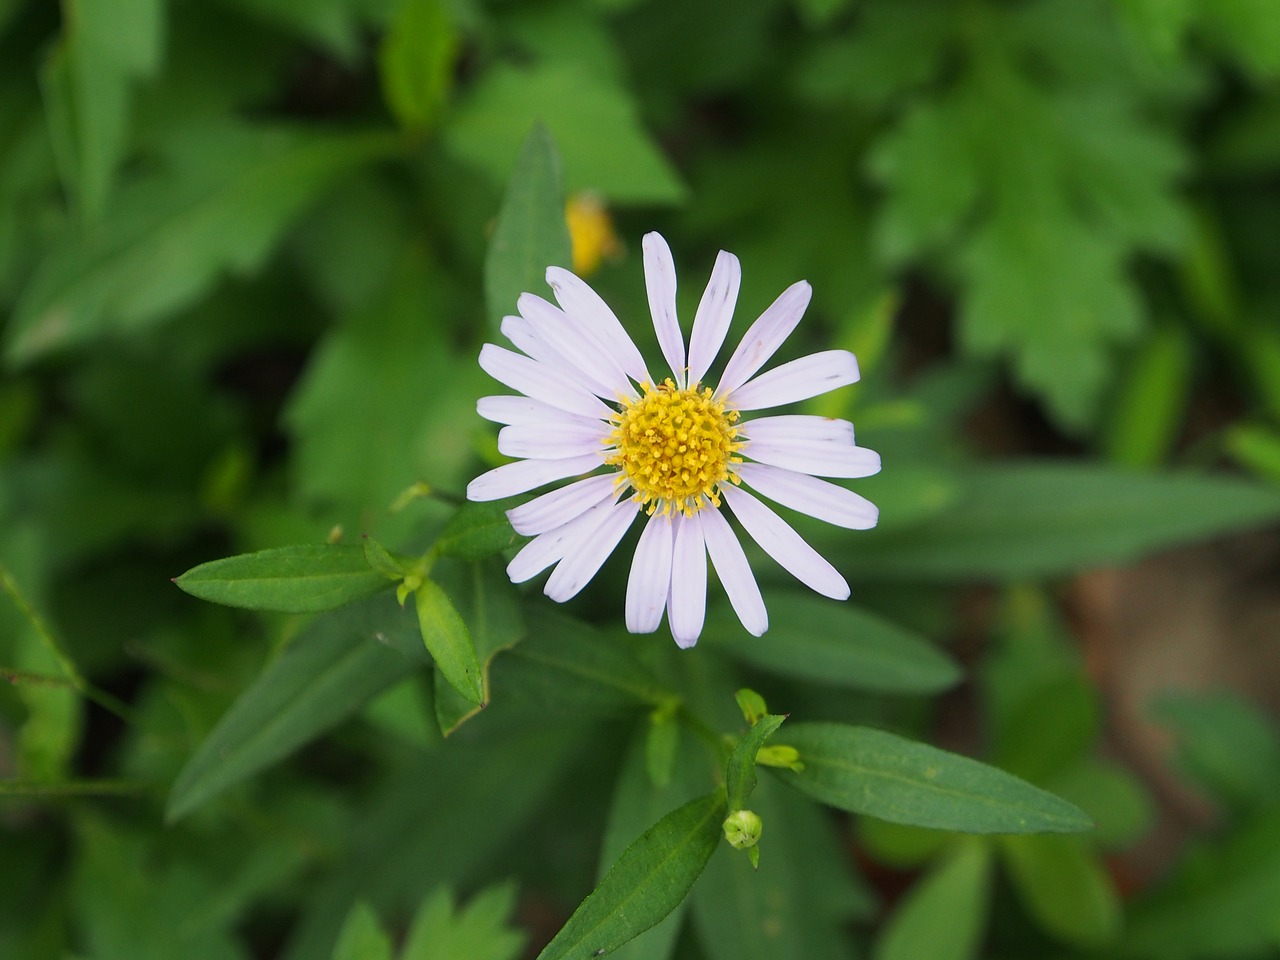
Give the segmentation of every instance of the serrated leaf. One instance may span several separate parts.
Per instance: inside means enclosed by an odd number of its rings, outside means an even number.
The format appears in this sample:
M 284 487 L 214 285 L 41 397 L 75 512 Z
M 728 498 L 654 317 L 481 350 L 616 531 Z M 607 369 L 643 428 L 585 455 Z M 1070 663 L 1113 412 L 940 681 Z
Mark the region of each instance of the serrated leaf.
M 831 723 L 800 723 L 788 725 L 784 741 L 798 750 L 805 769 L 798 772 L 782 769 L 775 772 L 786 782 L 822 802 L 838 808 L 899 823 L 969 833 L 1079 832 L 1091 829 L 1092 821 L 1074 805 L 1011 775 L 981 762 L 878 730 Z
M 976 956 L 981 942 L 990 896 L 990 849 L 985 843 L 970 841 L 958 846 L 914 886 L 899 903 L 883 928 L 873 955 L 874 960 L 967 960 Z
M 319 135 L 278 128 L 208 125 L 176 131 L 166 144 L 164 168 L 117 191 L 112 218 L 99 232 L 65 235 L 41 263 L 19 298 L 7 334 L 7 353 L 13 361 L 27 362 L 47 352 L 112 333 L 133 332 L 163 320 L 202 295 L 224 271 L 253 272 L 271 251 L 293 218 L 343 173 L 399 148 L 394 139 L 384 134 Z
M 682 199 L 685 190 L 676 173 L 641 124 L 637 106 L 632 97 L 613 78 L 589 71 L 580 63 L 561 58 L 522 68 L 499 65 L 486 71 L 467 98 L 457 106 L 444 133 L 444 143 L 451 152 L 490 174 L 496 183 L 504 182 L 522 136 L 534 122 L 541 121 L 554 137 L 566 165 L 568 191 L 596 190 L 612 201 L 639 203 L 671 203 Z
M 332 955 L 332 960 L 392 960 L 391 944 L 372 909 L 366 903 L 360 902 L 349 912 Z
M 961 677 L 960 669 L 948 655 L 906 628 L 855 607 L 795 593 L 769 596 L 770 630 L 761 637 L 750 636 L 726 619 L 710 618 L 703 638 L 734 658 L 781 675 L 809 681 L 887 693 L 933 693 L 954 685 Z
M 478 561 L 523 542 L 523 538 L 513 530 L 502 507 L 492 502 L 467 502 L 458 509 L 446 524 L 435 544 L 442 554 L 472 561 Z
M 952 508 L 909 530 L 867 532 L 846 564 L 865 577 L 940 580 L 1006 579 L 1024 580 L 1131 561 L 1153 550 L 1271 522 L 1280 516 L 1280 491 L 1233 477 L 1177 472 L 1150 474 L 1082 463 L 1029 461 L 968 468 L 957 477 L 957 494 Z M 859 490 L 875 500 L 874 484 L 868 481 Z
M 534 124 L 521 146 L 511 173 L 485 261 L 485 300 L 491 329 L 496 332 L 503 316 L 512 312 L 521 293 L 544 290 L 547 266 L 572 266 L 571 244 L 564 214 L 564 191 L 559 154 L 548 130 L 540 122 Z
M 371 569 L 362 546 L 338 544 L 314 544 L 282 547 L 206 562 L 175 578 L 173 582 L 187 593 L 205 600 L 239 608 L 297 613 L 326 611 L 368 597 L 389 587 L 389 581 L 381 572 Z
M 1003 837 L 1000 848 L 1017 892 L 1031 914 L 1045 929 L 1056 937 L 1081 947 L 1096 947 L 1114 940 L 1120 930 L 1122 909 L 1117 892 L 1104 866 L 1077 837 Z
M 378 598 L 317 617 L 301 631 L 291 646 L 245 690 L 183 768 L 170 791 L 165 817 L 171 821 L 181 818 L 231 786 L 275 762 L 349 716 L 377 694 L 407 675 L 417 664 L 392 648 L 412 641 L 417 632 L 412 619 L 389 598 Z
M 383 38 L 378 60 L 384 100 L 402 127 L 420 132 L 431 126 L 443 108 L 451 87 L 457 41 L 446 4 L 439 0 L 402 0 Z
M 468 630 L 450 599 L 435 581 L 426 580 L 414 591 L 415 601 L 422 638 L 439 672 L 455 691 L 470 702 L 482 705 L 485 701 L 484 688 L 479 660 Z
M 718 845 L 725 808 L 722 792 L 716 791 L 672 811 L 631 844 L 547 947 L 538 956 L 538 960 L 591 960 L 609 952 L 661 921 L 681 903 Z
M 767 739 L 779 728 L 786 718 L 782 715 L 766 715 L 759 718 L 739 740 L 726 763 L 725 777 L 728 808 L 730 813 L 743 809 L 749 796 L 756 785 L 756 755 Z
M 520 955 L 526 938 L 522 932 L 510 926 L 509 919 L 515 906 L 516 889 L 513 883 L 488 888 L 476 894 L 463 909 L 456 910 L 452 896 L 447 888 L 440 888 L 421 905 L 408 932 L 399 960 L 513 960 Z

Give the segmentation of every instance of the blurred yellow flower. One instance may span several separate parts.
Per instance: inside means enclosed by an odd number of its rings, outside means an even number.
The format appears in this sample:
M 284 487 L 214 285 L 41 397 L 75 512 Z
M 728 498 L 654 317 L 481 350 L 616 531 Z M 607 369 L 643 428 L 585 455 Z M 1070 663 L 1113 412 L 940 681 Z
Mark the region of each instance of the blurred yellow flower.
M 599 196 L 591 193 L 581 193 L 568 198 L 565 215 L 571 239 L 573 268 L 577 276 L 586 276 L 595 272 L 604 260 L 616 258 L 621 252 L 621 246 L 607 209 Z

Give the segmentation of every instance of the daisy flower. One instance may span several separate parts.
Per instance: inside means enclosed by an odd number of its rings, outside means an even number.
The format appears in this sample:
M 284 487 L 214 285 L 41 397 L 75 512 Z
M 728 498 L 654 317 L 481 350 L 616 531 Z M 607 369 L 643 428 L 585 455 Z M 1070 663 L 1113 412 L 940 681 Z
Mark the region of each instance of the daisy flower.
M 708 556 L 741 623 L 754 636 L 768 629 L 767 611 L 745 553 L 726 517 L 729 513 L 761 548 L 802 583 L 825 596 L 843 601 L 851 593 L 845 579 L 757 494 L 793 510 L 846 528 L 866 530 L 877 523 L 878 509 L 863 497 L 818 477 L 859 478 L 879 472 L 879 454 L 856 445 L 849 421 L 802 415 L 746 416 L 826 393 L 860 378 L 855 356 L 844 349 L 815 353 L 758 373 L 795 328 L 810 300 L 811 287 L 803 280 L 786 289 L 746 332 L 714 386 L 702 384 L 727 335 L 742 275 L 737 257 L 721 251 L 694 318 L 687 350 L 676 312 L 676 275 L 670 248 L 657 232 L 643 237 L 644 272 L 653 324 L 670 376 L 655 378 L 615 314 L 584 281 L 563 268 L 550 267 L 545 276 L 559 306 L 528 292 L 519 296 L 518 315 L 504 318 L 500 330 L 518 350 L 485 344 L 478 359 L 483 370 L 520 395 L 481 397 L 477 412 L 502 426 L 498 450 L 516 460 L 479 476 L 466 488 L 469 500 L 495 500 L 575 477 L 571 482 L 507 512 L 515 531 L 532 537 L 506 567 L 512 582 L 523 582 L 554 566 L 543 591 L 554 601 L 567 601 L 590 581 L 638 517 L 645 518 L 630 570 L 624 618 L 631 633 L 654 632 L 665 614 L 677 645 L 695 645 L 705 619 Z

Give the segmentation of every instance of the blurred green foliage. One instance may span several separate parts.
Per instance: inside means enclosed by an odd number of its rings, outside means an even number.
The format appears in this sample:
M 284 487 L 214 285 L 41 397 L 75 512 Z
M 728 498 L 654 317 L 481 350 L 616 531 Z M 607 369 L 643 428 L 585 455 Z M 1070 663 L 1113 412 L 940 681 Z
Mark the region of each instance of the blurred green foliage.
M 1280 15 L 1273 0 L 541 0 L 0 0 L 0 676 L 0 957 L 504 960 L 543 946 L 614 863 L 637 867 L 636 838 L 678 841 L 671 817 L 721 777 L 693 741 L 690 716 L 739 732 L 732 691 L 745 677 L 797 722 L 886 727 L 955 745 L 929 700 L 973 667 L 971 753 L 1085 809 L 1098 828 L 1087 835 L 978 837 L 859 818 L 847 857 L 845 827 L 765 771 L 749 803 L 765 824 L 758 871 L 695 824 L 686 835 L 711 858 L 687 902 L 613 956 L 694 960 L 795 957 L 1270 957 L 1280 945 L 1280 739 L 1274 719 L 1234 695 L 1169 694 L 1150 709 L 1177 739 L 1175 768 L 1213 804 L 1218 820 L 1142 890 L 1122 889 L 1111 863 L 1150 829 L 1153 803 L 1134 773 L 1100 752 L 1106 709 L 1046 585 L 1051 578 L 1280 518 Z M 857 419 L 859 441 L 884 453 L 885 472 L 858 488 L 882 507 L 881 529 L 855 538 L 796 523 L 855 584 L 853 610 L 787 594 L 775 568 L 759 568 L 776 627 L 757 642 L 716 608 L 693 655 L 623 635 L 615 623 L 624 575 L 612 568 L 567 612 L 527 602 L 482 560 L 512 542 L 502 523 L 453 509 L 466 480 L 500 458 L 473 401 L 493 388 L 474 357 L 516 295 L 571 255 L 559 205 L 564 191 L 602 201 L 622 244 L 590 280 L 652 355 L 637 238 L 659 227 L 681 263 L 680 312 L 689 317 L 718 248 L 743 259 L 740 324 L 796 278 L 812 282 L 815 300 L 793 350 L 834 344 L 858 351 L 865 383 L 810 410 Z M 168 583 L 184 571 L 216 595 L 229 575 L 206 560 L 286 547 L 332 564 L 333 583 L 300 585 L 281 567 L 294 607 L 271 591 L 261 614 L 196 601 Z M 430 586 L 443 644 L 490 705 L 482 712 L 430 667 L 414 617 L 397 607 L 361 533 L 396 551 L 437 550 Z M 975 581 L 999 585 L 996 625 L 960 621 L 955 592 Z M 951 656 L 931 643 L 961 633 L 983 637 L 983 657 Z M 1078 462 L 1001 460 L 1070 450 Z M 850 789 L 836 805 L 867 810 Z

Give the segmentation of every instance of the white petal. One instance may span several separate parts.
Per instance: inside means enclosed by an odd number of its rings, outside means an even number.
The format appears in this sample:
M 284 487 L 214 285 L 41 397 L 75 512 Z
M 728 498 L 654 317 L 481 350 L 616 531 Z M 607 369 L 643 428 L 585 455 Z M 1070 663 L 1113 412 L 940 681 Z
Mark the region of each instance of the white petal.
M 815 592 L 837 600 L 848 599 L 850 592 L 847 583 L 836 569 L 801 538 L 797 532 L 771 509 L 746 491 L 735 487 L 724 489 L 726 500 L 743 527 L 759 546 L 786 570 Z
M 843 350 L 832 350 L 812 354 L 783 364 L 757 377 L 725 397 L 734 408 L 741 410 L 752 410 L 774 407 L 807 399 L 855 382 L 860 378 L 854 354 Z
M 613 506 L 610 498 L 606 498 L 565 524 L 537 536 L 527 544 L 515 555 L 506 568 L 507 573 L 513 584 L 526 581 L 560 560 L 579 545 L 595 536 L 606 520 Z
M 670 249 L 665 240 L 657 232 L 649 232 L 642 239 L 644 267 L 648 300 L 658 341 L 665 358 L 672 371 L 677 386 L 685 386 L 685 350 L 676 310 L 676 277 L 674 263 Z
M 522 460 L 500 466 L 473 479 L 467 486 L 467 499 L 474 501 L 489 501 L 524 493 L 551 482 L 586 473 L 601 465 L 602 460 L 598 453 L 561 460 Z
M 648 520 L 637 545 L 629 575 L 625 605 L 625 620 L 628 631 L 639 634 L 654 632 L 660 625 L 671 583 L 673 544 L 671 517 L 655 512 Z
M 722 250 L 718 255 L 711 276 L 696 313 L 689 346 L 689 384 L 700 382 L 714 361 L 722 345 L 730 325 L 741 282 L 741 269 L 738 258 Z
M 583 541 L 574 543 L 575 549 L 566 550 L 564 557 L 552 572 L 544 588 L 544 593 L 556 602 L 564 602 L 578 594 L 596 574 L 605 560 L 612 552 L 640 511 L 637 503 L 628 498 L 612 505 L 592 534 Z
M 723 398 L 746 382 L 777 350 L 798 324 L 811 298 L 811 286 L 805 281 L 799 281 L 786 289 L 762 314 L 748 330 L 730 358 L 715 394 L 717 398 Z
M 549 267 L 546 272 L 546 279 L 562 309 L 581 326 L 593 332 L 603 347 L 608 350 L 627 375 L 639 383 L 652 381 L 640 352 L 614 313 L 591 287 L 571 272 L 559 267 Z
M 874 475 L 881 469 L 881 455 L 871 450 L 850 444 L 807 440 L 753 440 L 742 447 L 742 453 L 756 461 L 793 471 L 822 477 L 859 478 Z
M 762 635 L 768 629 L 768 616 L 762 596 L 745 554 L 735 534 L 722 514 L 717 509 L 704 509 L 697 514 L 701 519 L 704 538 L 711 561 L 737 615 L 748 632 L 756 636 Z
M 575 371 L 591 383 L 592 393 L 613 401 L 620 394 L 634 396 L 634 390 L 624 371 L 602 347 L 585 331 L 577 329 L 562 310 L 534 294 L 524 293 L 518 298 L 518 307 L 522 315 L 531 322 L 538 338 L 543 341 Z
M 498 450 L 506 456 L 546 460 L 563 459 L 604 450 L 604 440 L 609 431 L 608 425 L 599 421 L 584 424 L 571 422 L 553 421 L 546 423 L 531 423 L 505 426 L 498 434 Z
M 702 527 L 698 513 L 690 517 L 674 517 L 674 541 L 671 583 L 668 605 L 668 620 L 671 632 L 678 646 L 686 649 L 696 644 L 705 621 L 707 564 Z
M 762 464 L 742 463 L 738 469 L 741 479 L 764 496 L 794 510 L 838 526 L 853 529 L 868 529 L 875 526 L 878 519 L 878 508 L 865 498 L 844 488 L 812 476 Z
M 559 409 L 589 417 L 607 419 L 612 411 L 583 387 L 566 382 L 565 377 L 554 369 L 533 359 L 492 344 L 484 344 L 479 359 L 480 366 L 495 379 L 522 393 Z
M 529 423 L 568 419 L 576 422 L 589 423 L 598 421 L 565 412 L 542 402 L 525 396 L 495 395 L 480 398 L 477 402 L 477 413 L 487 420 L 504 424 Z
M 535 536 L 548 532 L 573 520 L 601 501 L 611 497 L 615 491 L 614 474 L 603 474 L 582 479 L 564 487 L 542 495 L 507 512 L 508 519 L 517 533 L 528 536 Z
M 853 424 L 846 420 L 807 415 L 781 415 L 751 419 L 740 424 L 740 431 L 742 435 L 753 440 L 797 440 L 826 441 L 853 444 L 855 440 Z

